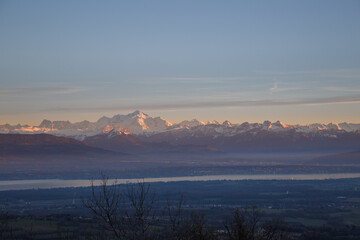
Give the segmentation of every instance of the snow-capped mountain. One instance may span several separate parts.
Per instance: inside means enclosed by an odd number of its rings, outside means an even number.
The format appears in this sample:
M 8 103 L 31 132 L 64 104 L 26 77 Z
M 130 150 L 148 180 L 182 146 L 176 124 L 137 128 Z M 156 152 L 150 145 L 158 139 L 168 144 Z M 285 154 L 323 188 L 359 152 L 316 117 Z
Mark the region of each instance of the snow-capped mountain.
M 160 117 L 151 117 L 146 114 L 139 111 L 136 111 L 127 115 L 116 115 L 110 118 L 105 116 L 100 118 L 98 121 L 94 122 L 84 121 L 73 123 L 66 121 L 55 121 L 43 120 L 39 126 L 18 125 L 12 126 L 8 124 L 0 125 L 0 133 L 46 133 L 61 136 L 68 136 L 82 139 L 87 136 L 92 136 L 100 133 L 112 131 L 112 130 L 120 132 L 124 134 L 133 134 L 156 133 L 164 131 L 170 127 L 172 123 Z
M 129 134 L 143 136 L 150 136 L 157 138 L 160 136 L 172 136 L 179 138 L 184 135 L 192 137 L 207 137 L 211 138 L 230 137 L 246 133 L 254 135 L 264 131 L 271 133 L 281 133 L 292 132 L 308 134 L 317 134 L 336 138 L 339 133 L 348 132 L 356 133 L 360 134 L 360 124 L 342 123 L 331 123 L 327 124 L 317 123 L 306 125 L 289 125 L 279 121 L 273 123 L 269 121 L 265 121 L 262 123 L 251 123 L 245 122 L 240 124 L 227 121 L 220 123 L 216 121 L 202 122 L 195 119 L 191 120 L 187 120 L 174 124 L 160 117 L 152 117 L 140 111 L 136 111 L 127 115 L 116 115 L 112 117 L 102 117 L 95 122 L 84 121 L 73 123 L 66 121 L 55 121 L 43 120 L 39 126 L 19 125 L 0 125 L 0 133 L 46 133 L 61 136 L 67 136 L 79 139 L 83 139 L 88 136 L 94 136 L 102 133 L 123 134 L 127 135 Z
M 205 125 L 205 123 L 197 120 L 198 119 L 193 119 L 191 120 L 186 120 L 181 122 L 177 124 L 173 124 L 171 127 L 171 129 L 176 129 L 187 128 L 191 128 L 193 127 Z
M 166 130 L 172 123 L 160 117 L 153 118 L 148 115 L 144 113 L 139 111 L 134 112 L 127 115 L 116 115 L 111 118 L 105 117 L 100 118 L 95 124 L 98 129 L 103 127 L 110 126 L 114 128 L 118 128 L 120 127 L 127 128 L 133 134 L 138 134 L 156 132 L 160 132 Z
M 164 141 L 173 145 L 196 144 L 200 144 L 210 146 L 225 152 L 321 152 L 341 152 L 358 150 L 360 145 L 360 130 L 349 132 L 335 128 L 331 125 L 328 127 L 319 129 L 313 126 L 305 126 L 301 127 L 289 125 L 279 122 L 272 123 L 266 120 L 263 124 L 255 123 L 245 123 L 238 125 L 228 125 L 226 121 L 225 124 L 210 124 L 202 125 L 191 128 L 181 128 L 154 134 L 150 136 L 141 136 L 142 140 L 155 142 Z

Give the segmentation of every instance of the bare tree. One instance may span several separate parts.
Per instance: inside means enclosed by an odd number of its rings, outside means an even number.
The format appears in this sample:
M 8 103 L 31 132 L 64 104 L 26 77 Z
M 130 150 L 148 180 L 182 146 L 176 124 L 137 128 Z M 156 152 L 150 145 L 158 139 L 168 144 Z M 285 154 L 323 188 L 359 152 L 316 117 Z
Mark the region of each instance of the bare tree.
M 7 211 L 6 210 L 6 203 L 5 206 L 1 209 L 0 210 L 0 240 L 4 239 L 14 239 L 13 231 L 12 227 L 10 223 L 10 217 Z
M 239 210 L 241 209 L 235 209 L 232 219 L 226 221 L 225 226 L 226 233 L 229 240 L 244 240 L 248 239 L 248 234 L 249 236 L 246 220 L 244 214 Z
M 225 230 L 227 234 L 227 239 L 232 240 L 284 240 L 289 238 L 285 231 L 284 223 L 281 219 L 275 218 L 269 221 L 261 222 L 262 216 L 261 212 L 254 205 L 252 208 L 236 209 L 234 210 L 232 218 L 227 220 L 225 224 Z
M 167 206 L 166 213 L 168 216 L 168 224 L 166 224 L 166 226 L 170 226 L 166 229 L 168 239 L 179 240 L 183 239 L 183 235 L 184 221 L 183 205 L 183 197 L 181 194 L 179 200 L 176 205 L 172 205 L 170 201 L 171 200 L 167 200 Z
M 181 197 L 177 204 L 173 205 L 168 201 L 164 211 L 165 215 L 159 213 L 157 203 L 156 195 L 150 191 L 150 185 L 142 181 L 135 184 L 127 184 L 122 188 L 115 182 L 109 186 L 108 178 L 102 175 L 102 181 L 100 187 L 95 187 L 93 181 L 91 184 L 91 193 L 90 198 L 83 200 L 84 205 L 88 208 L 99 221 L 102 227 L 101 230 L 105 230 L 104 239 L 110 234 L 112 239 L 147 240 L 158 239 L 181 240 L 210 240 L 219 238 L 233 240 L 280 240 L 287 239 L 284 229 L 284 225 L 282 221 L 278 219 L 274 219 L 266 222 L 261 222 L 261 213 L 256 207 L 240 209 L 235 209 L 231 218 L 226 221 L 224 225 L 226 236 L 219 232 L 212 231 L 203 214 L 194 212 L 190 214 L 184 214 L 183 209 L 183 198 Z M 163 221 L 163 223 L 159 222 L 160 217 Z
M 146 182 L 142 181 L 135 184 L 127 184 L 127 190 L 126 195 L 127 199 L 130 203 L 130 207 L 125 210 L 126 224 L 129 230 L 127 236 L 128 239 L 135 239 L 144 240 L 153 238 L 158 234 L 154 231 L 151 231 L 151 227 L 155 226 L 158 222 L 158 219 L 156 215 L 157 211 L 157 207 L 155 201 L 156 195 L 150 191 L 150 185 L 145 183 Z
M 246 208 L 242 209 L 235 209 L 233 213 L 232 219 L 228 220 L 225 224 L 225 228 L 229 240 L 253 240 L 257 239 L 258 228 L 259 222 L 261 218 L 261 214 L 255 206 L 250 209 Z
M 119 184 L 115 181 L 113 184 L 109 185 L 109 179 L 103 175 L 101 175 L 102 181 L 98 189 L 92 180 L 91 185 L 91 196 L 87 199 L 83 199 L 82 201 L 85 207 L 91 210 L 93 214 L 99 221 L 103 229 L 112 234 L 115 239 L 128 239 L 145 240 L 153 238 L 155 232 L 150 228 L 156 225 L 157 221 L 156 215 L 155 194 L 150 192 L 150 185 L 142 181 L 135 184 L 126 184 L 126 191 L 122 191 Z
M 183 238 L 181 239 L 188 240 L 211 240 L 216 239 L 215 233 L 211 230 L 207 224 L 205 219 L 204 214 L 193 212 L 192 212 L 184 224 L 183 234 Z
M 125 225 L 123 211 L 123 197 L 120 191 L 119 185 L 116 184 L 116 182 L 111 185 L 108 185 L 108 178 L 101 174 L 102 182 L 97 192 L 94 185 L 94 181 L 91 181 L 91 194 L 90 198 L 86 199 L 81 199 L 85 207 L 91 210 L 91 211 L 96 218 L 100 220 L 101 226 L 106 230 L 112 233 L 115 239 L 125 239 Z
M 263 223 L 262 226 L 262 240 L 282 240 L 289 239 L 289 236 L 285 228 L 285 223 L 283 219 L 279 218 L 274 218 L 270 220 Z

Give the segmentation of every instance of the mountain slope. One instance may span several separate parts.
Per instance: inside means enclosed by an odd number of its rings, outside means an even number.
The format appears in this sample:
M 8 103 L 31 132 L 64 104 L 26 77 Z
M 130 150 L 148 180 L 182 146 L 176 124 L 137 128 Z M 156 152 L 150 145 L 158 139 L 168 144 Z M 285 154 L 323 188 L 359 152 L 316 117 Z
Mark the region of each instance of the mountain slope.
M 308 163 L 323 165 L 360 165 L 360 151 L 352 151 L 354 152 L 349 152 L 338 154 L 330 155 L 321 157 L 314 159 L 310 162 Z
M 236 132 L 236 129 L 210 126 L 207 125 L 195 127 L 190 129 L 179 129 L 175 131 L 169 131 L 156 134 L 149 136 L 141 136 L 145 141 L 165 141 L 174 145 L 195 144 L 209 145 L 222 151 L 231 152 L 301 152 L 305 151 L 310 152 L 316 151 L 321 152 L 341 152 L 357 150 L 360 145 L 360 134 L 354 132 L 334 131 L 310 132 L 309 133 L 297 132 L 296 129 L 287 128 L 280 131 L 273 131 L 269 130 L 264 127 L 249 128 L 245 126 L 246 130 Z
M 212 152 L 217 151 L 215 148 L 198 144 L 190 144 L 174 145 L 163 141 L 159 142 L 155 141 L 146 141 L 136 136 L 124 133 L 120 131 L 116 131 L 112 130 L 112 131 L 96 135 L 87 137 L 83 140 L 84 142 L 100 148 L 117 152 L 136 153 L 134 154 L 143 153 L 173 153 L 177 152 L 181 153 L 204 152 Z
M 0 157 L 4 159 L 9 156 L 21 156 L 25 157 L 38 156 L 46 156 L 50 155 L 54 156 L 59 155 L 71 155 L 84 156 L 94 154 L 101 155 L 105 154 L 106 155 L 113 154 L 113 153 L 97 148 L 85 143 L 71 138 L 59 137 L 47 134 L 0 134 Z

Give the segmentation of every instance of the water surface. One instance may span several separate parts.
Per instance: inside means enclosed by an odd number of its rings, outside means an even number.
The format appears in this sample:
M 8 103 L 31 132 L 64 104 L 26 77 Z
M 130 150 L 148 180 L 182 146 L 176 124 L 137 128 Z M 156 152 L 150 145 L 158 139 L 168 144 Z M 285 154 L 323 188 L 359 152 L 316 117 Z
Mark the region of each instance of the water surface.
M 109 179 L 109 184 L 116 183 L 122 184 L 129 183 L 135 183 L 139 181 L 152 182 L 168 182 L 191 181 L 202 181 L 225 180 L 318 180 L 333 179 L 356 178 L 360 178 L 360 173 L 330 173 L 328 174 L 260 174 L 220 175 L 187 176 L 181 177 L 169 177 L 155 178 L 133 179 Z M 0 191 L 11 190 L 40 189 L 74 187 L 84 187 L 91 186 L 91 180 L 82 180 L 44 179 L 39 180 L 20 180 L 0 181 Z M 93 185 L 101 185 L 101 180 L 94 180 Z

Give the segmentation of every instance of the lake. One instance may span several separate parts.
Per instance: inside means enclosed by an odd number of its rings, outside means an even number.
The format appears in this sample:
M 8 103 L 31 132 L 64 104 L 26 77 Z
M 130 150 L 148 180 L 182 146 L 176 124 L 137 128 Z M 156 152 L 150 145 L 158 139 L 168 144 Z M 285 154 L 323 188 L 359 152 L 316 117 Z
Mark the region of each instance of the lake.
M 139 181 L 152 182 L 168 182 L 191 181 L 203 181 L 226 180 L 318 180 L 333 179 L 356 178 L 360 178 L 360 173 L 333 173 L 331 174 L 257 174 L 249 175 L 251 174 L 237 175 L 211 175 L 195 176 L 173 177 L 150 178 L 138 179 L 109 179 L 109 183 L 116 183 L 122 184 L 129 183 L 135 183 Z M 77 187 L 86 187 L 91 186 L 91 180 L 82 180 L 44 179 L 40 179 L 38 180 L 20 180 L 0 181 L 0 191 L 13 190 L 37 189 L 52 188 Z M 94 185 L 101 185 L 101 180 L 94 180 Z

